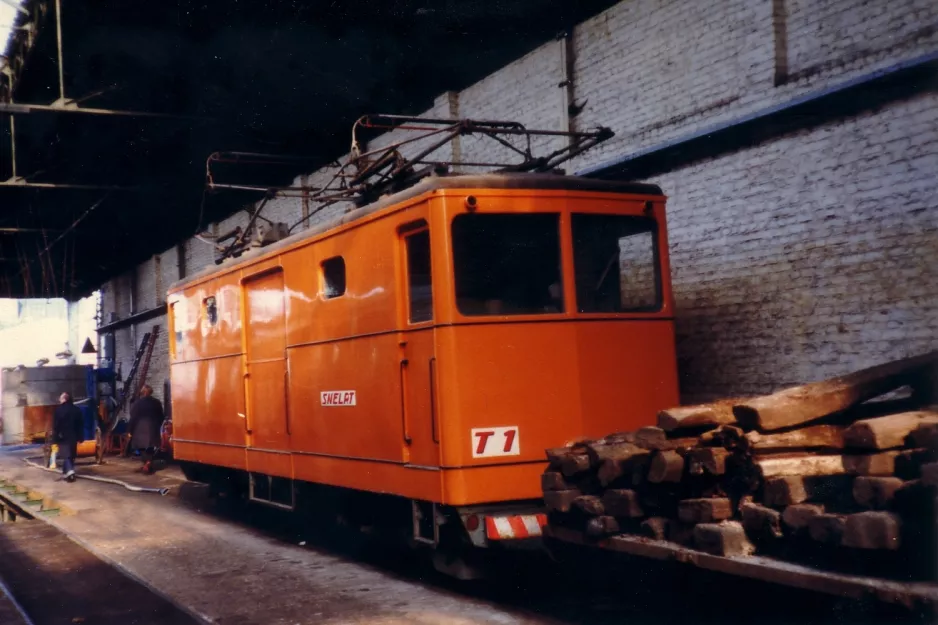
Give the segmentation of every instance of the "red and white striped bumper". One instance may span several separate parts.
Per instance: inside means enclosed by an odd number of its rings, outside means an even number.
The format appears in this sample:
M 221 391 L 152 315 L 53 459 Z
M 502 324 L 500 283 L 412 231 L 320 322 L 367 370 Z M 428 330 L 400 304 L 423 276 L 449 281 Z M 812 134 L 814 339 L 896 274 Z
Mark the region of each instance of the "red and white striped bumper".
M 547 514 L 532 514 L 530 515 L 492 516 L 485 516 L 486 536 L 489 540 L 506 540 L 538 537 L 542 536 L 542 529 L 547 523 Z

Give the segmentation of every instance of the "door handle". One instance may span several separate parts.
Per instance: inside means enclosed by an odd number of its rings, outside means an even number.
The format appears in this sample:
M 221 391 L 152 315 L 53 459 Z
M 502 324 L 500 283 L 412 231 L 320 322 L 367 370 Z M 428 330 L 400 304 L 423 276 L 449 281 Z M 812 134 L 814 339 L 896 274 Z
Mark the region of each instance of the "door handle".
M 432 442 L 439 444 L 439 437 L 437 421 L 436 392 L 436 356 L 429 358 L 429 381 L 430 403 L 431 432 Z
M 284 371 L 284 394 L 285 408 L 286 428 L 286 432 L 289 437 L 291 434 L 291 418 L 289 384 L 289 369 Z
M 249 424 L 247 415 L 250 411 L 249 405 L 250 397 L 248 385 L 249 372 L 245 371 L 242 376 L 243 388 L 243 395 L 245 402 L 245 414 L 238 413 L 239 417 L 243 418 L 245 433 L 248 435 L 253 434 Z
M 402 359 L 400 362 L 400 375 L 401 397 L 402 419 L 403 440 L 407 445 L 411 445 L 412 439 L 409 434 L 409 430 L 407 414 L 406 397 L 405 370 L 408 363 L 408 359 Z

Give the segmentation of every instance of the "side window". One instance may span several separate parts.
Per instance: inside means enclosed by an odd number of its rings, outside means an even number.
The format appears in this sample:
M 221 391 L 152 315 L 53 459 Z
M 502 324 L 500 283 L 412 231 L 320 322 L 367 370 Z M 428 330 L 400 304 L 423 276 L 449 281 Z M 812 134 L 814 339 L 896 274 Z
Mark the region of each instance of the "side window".
M 323 261 L 321 265 L 322 271 L 323 291 L 323 295 L 325 299 L 335 298 L 344 295 L 346 288 L 346 269 L 343 257 L 338 256 Z
M 421 230 L 407 234 L 405 238 L 407 261 L 408 299 L 408 313 L 410 323 L 418 323 L 433 320 L 432 280 L 429 230 L 425 227 Z
M 171 340 L 169 342 L 171 360 L 176 360 L 179 346 L 182 340 L 182 333 L 179 329 L 178 316 L 177 318 L 178 310 L 177 311 L 178 302 L 174 302 L 169 304 L 170 312 L 169 319 Z
M 214 326 L 218 320 L 218 314 L 216 298 L 213 296 L 208 296 L 203 301 L 203 306 L 205 314 L 205 317 L 210 325 Z
M 170 323 L 172 330 L 173 339 L 170 343 L 172 359 L 183 358 L 184 350 L 184 331 L 186 327 L 186 301 L 184 298 L 170 304 L 171 314 Z

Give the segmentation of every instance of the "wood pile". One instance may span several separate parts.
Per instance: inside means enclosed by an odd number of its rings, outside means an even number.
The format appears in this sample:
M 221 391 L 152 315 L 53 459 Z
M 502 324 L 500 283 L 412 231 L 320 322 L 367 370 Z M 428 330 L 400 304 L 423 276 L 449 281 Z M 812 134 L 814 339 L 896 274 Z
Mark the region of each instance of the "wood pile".
M 938 351 L 758 397 L 731 399 L 661 411 L 656 426 L 547 450 L 548 467 L 541 480 L 550 524 L 579 530 L 595 540 L 624 533 L 669 541 L 721 556 L 765 555 L 828 567 L 885 575 L 892 569 L 899 576 L 935 577 L 938 492 Z M 898 396 L 907 388 L 911 392 L 899 400 L 881 396 Z

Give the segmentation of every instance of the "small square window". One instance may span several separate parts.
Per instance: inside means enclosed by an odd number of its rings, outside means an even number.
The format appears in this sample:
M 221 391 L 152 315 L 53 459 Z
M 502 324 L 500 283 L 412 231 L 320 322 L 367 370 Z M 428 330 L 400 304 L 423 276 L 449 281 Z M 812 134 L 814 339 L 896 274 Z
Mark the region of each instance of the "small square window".
M 333 257 L 322 262 L 323 294 L 326 299 L 336 298 L 344 295 L 346 288 L 346 271 L 344 259 L 341 257 Z
M 203 300 L 204 309 L 206 314 L 206 318 L 210 325 L 215 325 L 218 320 L 217 305 L 215 296 L 210 296 Z

